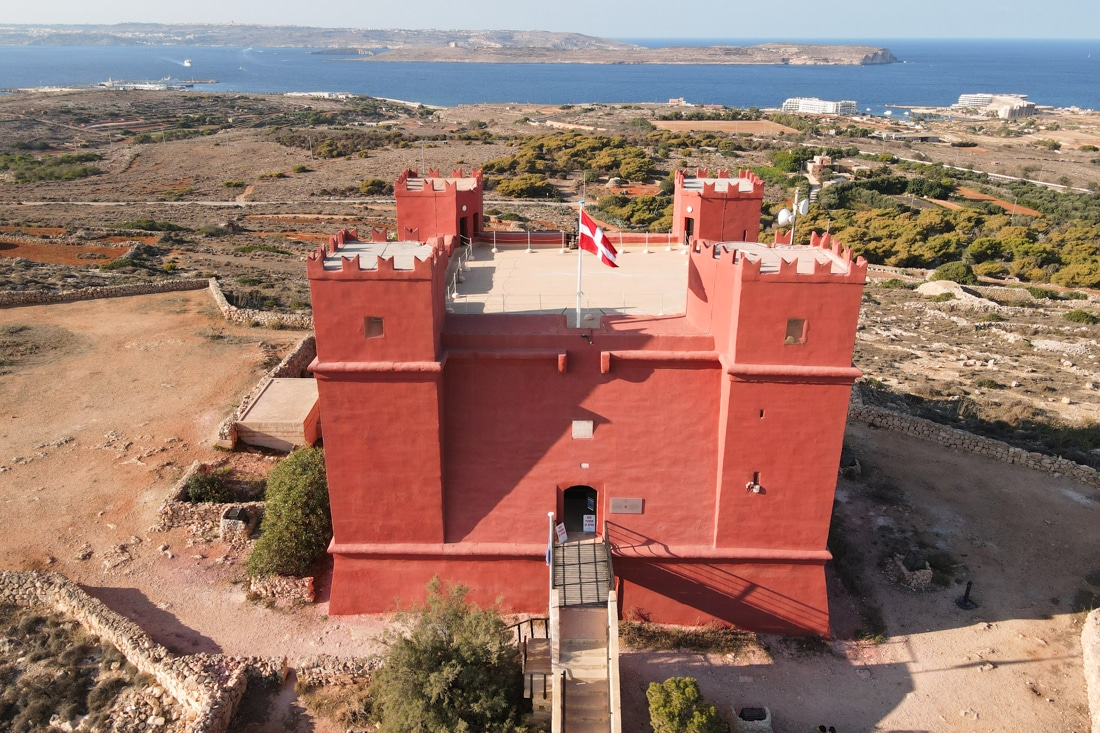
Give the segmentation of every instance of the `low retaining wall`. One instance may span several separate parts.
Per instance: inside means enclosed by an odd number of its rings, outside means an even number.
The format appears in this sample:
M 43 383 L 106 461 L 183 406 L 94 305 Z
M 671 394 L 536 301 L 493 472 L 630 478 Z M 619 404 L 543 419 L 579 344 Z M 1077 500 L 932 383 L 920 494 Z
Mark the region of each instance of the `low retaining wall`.
M 320 655 L 302 660 L 296 664 L 295 670 L 298 681 L 303 685 L 313 687 L 333 685 L 345 685 L 370 681 L 372 672 L 382 665 L 380 659 L 343 658 L 326 655 Z
M 158 510 L 158 523 L 149 528 L 151 532 L 164 532 L 180 526 L 190 526 L 196 534 L 203 535 L 217 534 L 220 530 L 222 516 L 227 509 L 234 507 L 246 508 L 252 526 L 256 526 L 262 519 L 265 506 L 265 502 L 241 502 L 221 503 L 207 502 L 193 503 L 186 501 L 185 493 L 187 483 L 193 475 L 205 467 L 198 461 L 194 461 L 176 483 Z
M 275 600 L 283 600 L 293 603 L 312 604 L 315 600 L 314 577 L 301 578 L 289 576 L 272 575 L 270 576 L 249 578 L 249 591 L 254 597 Z
M 973 434 L 966 431 L 939 424 L 929 420 L 863 404 L 858 385 L 853 390 L 848 416 L 850 420 L 855 420 L 873 426 L 887 429 L 939 444 L 949 448 L 981 455 L 995 460 L 1057 475 L 1064 475 L 1100 489 L 1100 472 L 1090 467 L 1059 457 L 1028 451 L 997 440 Z
M 10 307 L 80 301 L 104 298 L 121 297 L 190 290 L 197 290 L 209 287 L 208 281 L 200 279 L 177 279 L 124 285 L 95 287 L 73 290 L 66 290 L 54 293 L 37 291 L 0 291 L 0 307 Z
M 249 666 L 247 660 L 219 655 L 172 656 L 166 648 L 156 643 L 135 623 L 115 613 L 99 600 L 91 597 L 62 574 L 14 571 L 0 571 L 0 601 L 21 606 L 44 606 L 75 620 L 91 633 L 113 645 L 140 671 L 149 675 L 184 708 L 188 733 L 223 733 L 227 730 L 234 711 L 245 691 Z
M 1082 633 L 1082 642 L 1084 669 L 1087 688 L 1087 695 L 1091 716 L 1091 727 L 1092 733 L 1100 733 L 1100 609 L 1095 609 L 1087 616 Z
M 309 366 L 316 356 L 316 344 L 314 336 L 310 335 L 300 340 L 281 362 L 264 375 L 248 394 L 240 402 L 238 406 L 222 423 L 219 427 L 215 445 L 220 448 L 231 450 L 235 447 L 237 438 L 236 431 L 236 424 L 241 415 L 245 414 L 255 400 L 274 378 L 299 378 L 307 375 Z
M 207 283 L 212 296 L 217 306 L 226 320 L 245 325 L 280 329 L 313 330 L 313 315 L 277 313 L 252 309 L 239 308 L 230 304 L 225 297 L 216 279 L 211 277 Z

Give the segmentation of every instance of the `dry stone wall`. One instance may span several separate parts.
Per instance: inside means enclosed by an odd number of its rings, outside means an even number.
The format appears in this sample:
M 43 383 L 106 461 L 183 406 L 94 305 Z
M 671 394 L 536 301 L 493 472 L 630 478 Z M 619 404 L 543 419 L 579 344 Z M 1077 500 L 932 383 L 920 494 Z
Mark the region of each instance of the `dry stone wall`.
M 125 285 L 95 287 L 62 291 L 54 293 L 37 291 L 0 291 L 0 307 L 9 307 L 70 302 L 108 298 L 202 289 L 208 287 L 208 281 L 200 279 L 175 279 Z
M 360 658 L 344 658 L 326 655 L 320 655 L 300 660 L 295 669 L 298 681 L 303 685 L 312 687 L 355 684 L 370 681 L 372 673 L 381 665 L 381 660 L 377 658 L 364 659 Z
M 1100 474 L 1093 468 L 1056 456 L 1051 456 L 1025 450 L 994 439 L 988 438 L 920 418 L 864 404 L 858 386 L 853 389 L 848 419 L 865 423 L 874 427 L 884 428 L 936 443 L 948 448 L 973 453 L 1006 463 L 1013 464 L 1055 475 L 1064 475 L 1084 483 L 1100 488 Z
M 0 571 L 0 602 L 23 606 L 36 606 L 49 608 L 80 623 L 86 630 L 113 645 L 140 671 L 150 675 L 184 709 L 188 733 L 223 733 L 227 730 L 234 711 L 245 691 L 249 674 L 272 673 L 286 664 L 269 662 L 250 671 L 250 660 L 220 655 L 199 655 L 175 657 L 164 647 L 156 643 L 135 623 L 113 612 L 99 600 L 91 597 L 61 574 L 15 571 Z
M 250 519 L 249 523 L 252 528 L 263 518 L 265 502 L 242 502 L 222 503 L 206 502 L 192 503 L 186 500 L 186 485 L 193 475 L 205 467 L 198 461 L 194 461 L 174 486 L 158 510 L 158 522 L 150 528 L 150 532 L 165 532 L 177 527 L 189 526 L 196 535 L 213 536 L 219 532 L 223 515 L 228 508 L 240 507 L 245 509 Z
M 227 320 L 245 325 L 280 329 L 313 330 L 313 315 L 278 313 L 237 307 L 230 304 L 225 297 L 216 279 L 212 278 L 209 281 L 209 288 L 216 305 Z

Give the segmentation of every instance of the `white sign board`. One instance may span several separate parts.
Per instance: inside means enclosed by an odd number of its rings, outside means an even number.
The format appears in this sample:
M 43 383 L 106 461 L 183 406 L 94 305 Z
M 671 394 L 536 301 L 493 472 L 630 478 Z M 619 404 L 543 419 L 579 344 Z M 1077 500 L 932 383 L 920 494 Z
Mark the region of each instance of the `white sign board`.
M 564 523 L 559 523 L 555 525 L 555 530 L 558 542 L 561 543 L 565 543 L 567 540 L 567 534 L 566 529 Z
M 596 530 L 596 515 L 592 514 L 585 514 L 583 517 L 583 531 L 586 533 L 594 533 Z

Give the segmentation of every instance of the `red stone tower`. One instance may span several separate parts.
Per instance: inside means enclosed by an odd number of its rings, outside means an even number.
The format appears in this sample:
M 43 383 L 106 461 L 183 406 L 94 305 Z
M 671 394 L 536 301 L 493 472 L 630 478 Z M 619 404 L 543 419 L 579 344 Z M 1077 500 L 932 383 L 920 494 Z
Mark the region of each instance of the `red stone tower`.
M 479 169 L 466 177 L 461 169 L 453 170 L 449 177 L 441 177 L 437 169 L 429 170 L 428 175 L 421 178 L 416 170 L 406 170 L 399 175 L 394 187 L 397 206 L 398 237 L 411 241 L 425 241 L 432 237 L 454 235 L 466 241 L 482 231 L 483 216 L 482 174 Z
M 760 212 L 764 190 L 764 183 L 751 171 L 741 171 L 734 178 L 726 171 L 717 171 L 715 177 L 710 177 L 708 171 L 700 169 L 695 177 L 687 177 L 680 169 L 675 172 L 673 232 L 684 244 L 695 238 L 718 242 L 756 242 L 759 234 Z
M 612 545 L 619 602 L 666 623 L 697 623 L 718 620 L 761 631 L 827 634 L 826 542 L 851 384 L 858 375 L 851 358 L 866 265 L 826 237 L 815 236 L 811 246 L 757 244 L 762 184 L 751 172 L 732 177 L 723 172 L 712 178 L 677 177 L 677 232 L 691 237 L 684 316 L 604 316 L 597 326 L 575 330 L 559 315 L 447 315 L 445 273 L 461 220 L 450 219 L 465 193 L 460 186 L 425 179 L 415 195 L 398 179 L 401 230 L 443 234 L 424 243 L 335 241 L 308 260 L 318 346 L 317 373 L 334 523 L 332 613 L 374 612 L 419 599 L 432 575 L 467 584 L 476 601 L 490 604 L 502 596 L 506 610 L 544 612 L 547 599 L 545 556 L 547 511 L 569 524 L 590 512 Z

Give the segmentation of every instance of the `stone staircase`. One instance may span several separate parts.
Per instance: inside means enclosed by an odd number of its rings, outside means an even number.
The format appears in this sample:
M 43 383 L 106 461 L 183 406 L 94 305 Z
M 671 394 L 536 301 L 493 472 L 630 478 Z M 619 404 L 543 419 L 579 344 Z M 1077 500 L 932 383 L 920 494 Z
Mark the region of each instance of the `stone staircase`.
M 564 682 L 562 712 L 562 731 L 570 733 L 607 733 L 610 729 L 607 645 L 607 609 L 604 605 L 590 607 L 574 606 L 561 608 L 561 638 L 559 642 L 559 667 L 564 673 Z
M 604 543 L 597 537 L 556 544 L 554 549 L 552 602 L 558 619 L 558 633 L 552 644 L 551 655 L 556 661 L 555 684 L 562 684 L 560 714 L 555 716 L 552 730 L 556 733 L 608 733 L 612 730 L 610 709 L 611 703 L 608 657 L 608 596 L 612 581 L 611 561 Z

